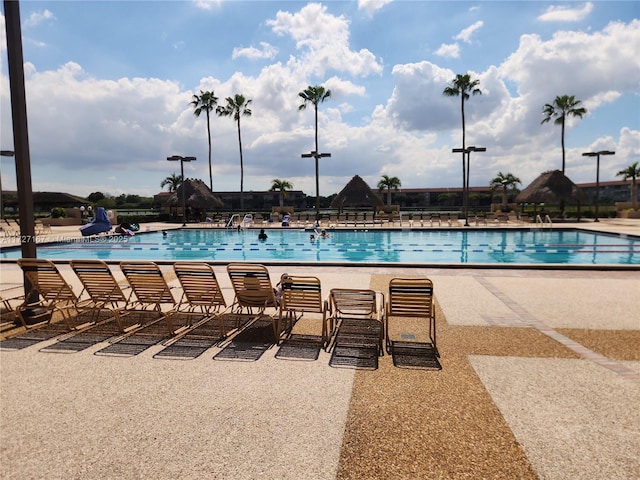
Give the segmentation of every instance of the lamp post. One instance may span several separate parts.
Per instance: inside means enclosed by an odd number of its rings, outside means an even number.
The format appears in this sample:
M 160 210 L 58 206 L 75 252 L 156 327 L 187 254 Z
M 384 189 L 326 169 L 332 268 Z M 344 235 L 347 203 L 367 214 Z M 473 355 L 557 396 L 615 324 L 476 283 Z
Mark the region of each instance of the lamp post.
M 320 220 L 319 219 L 319 161 L 318 163 L 319 158 L 331 157 L 331 153 L 319 153 L 316 151 L 312 151 L 308 154 L 302 154 L 301 157 L 304 158 L 314 158 L 315 160 L 316 187 L 316 221 Z
M 183 166 L 184 162 L 196 161 L 196 157 L 191 156 L 189 157 L 185 157 L 177 155 L 174 155 L 167 158 L 168 161 L 180 161 L 181 173 L 182 200 L 183 212 L 183 227 L 186 226 L 187 219 L 186 214 L 186 204 L 184 182 L 185 180 L 184 175 L 184 171 Z
M 463 172 L 464 176 L 463 181 L 463 208 L 465 212 L 465 222 L 464 226 L 469 226 L 468 219 L 468 201 L 469 187 L 470 165 L 470 152 L 485 152 L 487 148 L 483 147 L 470 146 L 466 148 L 457 148 L 451 149 L 453 153 L 463 153 L 463 165 L 465 169 Z M 466 153 L 466 167 L 464 158 Z
M 3 192 L 2 188 L 1 171 L 0 173 L 0 219 L 2 219 L 4 214 L 3 199 Z M 0 152 L 0 156 L 13 157 L 15 156 L 15 152 L 11 150 L 1 150 Z
M 582 156 L 595 157 L 597 158 L 596 175 L 596 204 L 595 217 L 594 222 L 599 222 L 598 216 L 599 214 L 599 196 L 600 192 L 599 183 L 599 172 L 600 156 L 603 155 L 603 156 L 610 155 L 615 155 L 614 151 L 603 150 L 596 152 L 586 152 L 582 154 Z

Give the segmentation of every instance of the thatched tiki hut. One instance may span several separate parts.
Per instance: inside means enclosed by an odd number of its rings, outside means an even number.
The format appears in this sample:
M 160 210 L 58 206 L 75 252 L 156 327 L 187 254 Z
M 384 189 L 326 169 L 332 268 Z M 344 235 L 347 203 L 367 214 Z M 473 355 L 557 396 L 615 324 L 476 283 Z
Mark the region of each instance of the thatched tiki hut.
M 383 201 L 367 184 L 360 176 L 355 175 L 347 184 L 343 189 L 331 202 L 331 209 L 338 209 L 340 213 L 345 207 L 350 208 L 361 208 L 372 209 L 374 212 L 384 205 Z
M 196 179 L 186 179 L 178 188 L 175 193 L 168 198 L 167 203 L 170 207 L 175 207 L 177 212 L 182 211 L 183 203 L 183 190 L 184 192 L 184 200 L 187 210 L 187 220 L 192 217 L 203 222 L 206 212 L 218 210 L 224 206 L 224 204 L 219 197 L 215 196 L 210 189 L 202 180 Z
M 578 187 L 566 176 L 559 170 L 544 172 L 538 177 L 517 196 L 515 202 L 521 204 L 527 203 L 538 204 L 548 204 L 557 205 L 574 204 L 579 205 L 584 202 L 586 197 L 583 191 Z

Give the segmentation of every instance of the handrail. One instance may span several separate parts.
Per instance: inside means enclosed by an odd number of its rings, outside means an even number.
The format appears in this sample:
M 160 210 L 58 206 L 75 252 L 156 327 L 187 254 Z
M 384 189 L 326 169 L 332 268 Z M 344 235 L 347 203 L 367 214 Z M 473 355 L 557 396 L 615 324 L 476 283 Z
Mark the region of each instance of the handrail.
M 239 214 L 233 214 L 228 221 L 226 225 L 226 228 L 233 228 L 234 219 L 236 219 L 236 217 L 239 221 Z
M 553 223 L 549 215 L 545 215 L 544 220 L 538 213 L 535 218 L 535 224 L 541 226 L 543 229 L 545 225 L 548 224 L 549 228 L 552 228 Z

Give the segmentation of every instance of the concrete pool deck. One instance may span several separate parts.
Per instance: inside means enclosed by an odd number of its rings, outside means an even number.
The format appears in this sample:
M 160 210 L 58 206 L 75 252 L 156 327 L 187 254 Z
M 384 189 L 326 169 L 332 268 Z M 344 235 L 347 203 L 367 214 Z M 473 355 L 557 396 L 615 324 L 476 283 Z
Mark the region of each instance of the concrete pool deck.
M 0 351 L 0 465 L 3 478 L 232 478 L 236 479 L 517 478 L 588 478 L 633 479 L 640 475 L 640 414 L 637 407 L 640 396 L 640 271 L 560 269 L 480 269 L 269 266 L 273 280 L 285 272 L 319 276 L 325 296 L 332 287 L 372 288 L 383 290 L 392 276 L 426 276 L 433 279 L 437 303 L 441 371 L 395 368 L 389 355 L 380 358 L 378 370 L 357 370 L 329 367 L 329 354 L 322 351 L 316 361 L 277 360 L 277 346 L 267 350 L 257 362 L 214 361 L 218 346 L 191 361 L 153 359 L 159 345 L 129 359 L 94 355 L 104 344 L 77 353 L 55 354 L 39 351 L 47 342 L 18 351 Z M 579 227 L 634 235 L 640 234 L 640 221 L 579 223 Z M 0 264 L 2 291 L 21 285 L 21 273 L 14 263 Z M 226 298 L 231 302 L 232 290 L 223 265 L 214 267 Z M 68 266 L 58 265 L 64 276 L 78 286 Z

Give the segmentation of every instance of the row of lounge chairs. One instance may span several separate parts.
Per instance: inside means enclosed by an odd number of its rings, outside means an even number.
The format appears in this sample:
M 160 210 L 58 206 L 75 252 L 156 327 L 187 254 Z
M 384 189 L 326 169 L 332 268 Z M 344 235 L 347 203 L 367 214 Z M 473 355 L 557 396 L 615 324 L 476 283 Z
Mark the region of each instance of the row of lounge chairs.
M 8 219 L 4 218 L 0 223 L 0 235 L 5 238 L 18 238 L 21 234 L 20 225 L 17 220 L 13 219 Z M 40 220 L 36 220 L 34 224 L 34 232 L 36 236 L 43 236 L 52 233 L 50 225 L 46 225 Z
M 52 336 L 89 331 L 95 332 L 99 339 L 114 343 L 126 341 L 130 336 L 145 337 L 148 345 L 162 342 L 168 346 L 184 338 L 203 343 L 203 350 L 234 335 L 255 322 L 267 322 L 271 325 L 274 345 L 290 340 L 295 324 L 304 317 L 315 326 L 314 335 L 326 351 L 362 349 L 373 351 L 376 357 L 399 349 L 422 349 L 438 356 L 432 282 L 426 278 L 393 278 L 386 293 L 366 289 L 334 288 L 323 298 L 320 280 L 312 276 L 282 275 L 277 285 L 272 284 L 268 270 L 264 265 L 248 263 L 230 263 L 226 268 L 234 293 L 233 302 L 228 306 L 212 266 L 206 263 L 176 262 L 172 268 L 180 286 L 172 287 L 158 265 L 150 261 L 121 262 L 119 268 L 125 281 L 118 281 L 111 268 L 101 260 L 73 260 L 69 265 L 84 288 L 77 294 L 52 261 L 42 259 L 19 259 L 18 263 L 32 287 L 15 313 L 20 322 L 27 330 L 50 330 Z
M 463 223 L 458 213 L 419 213 L 387 215 L 375 215 L 371 212 L 351 212 L 339 214 L 322 214 L 320 220 L 316 222 L 315 214 L 297 213 L 286 216 L 287 221 L 281 225 L 297 228 L 310 228 L 316 226 L 322 228 L 347 227 L 357 228 L 388 227 L 439 227 L 443 226 L 456 227 Z M 530 221 L 527 215 L 519 216 L 513 212 L 508 214 L 504 213 L 490 213 L 473 215 L 469 220 L 470 225 L 485 226 L 524 224 Z M 244 227 L 260 227 L 270 224 L 259 215 L 246 215 L 244 220 L 240 218 L 235 222 L 240 224 Z M 204 225 L 214 227 L 222 227 L 227 226 L 228 220 L 223 217 L 214 217 Z

